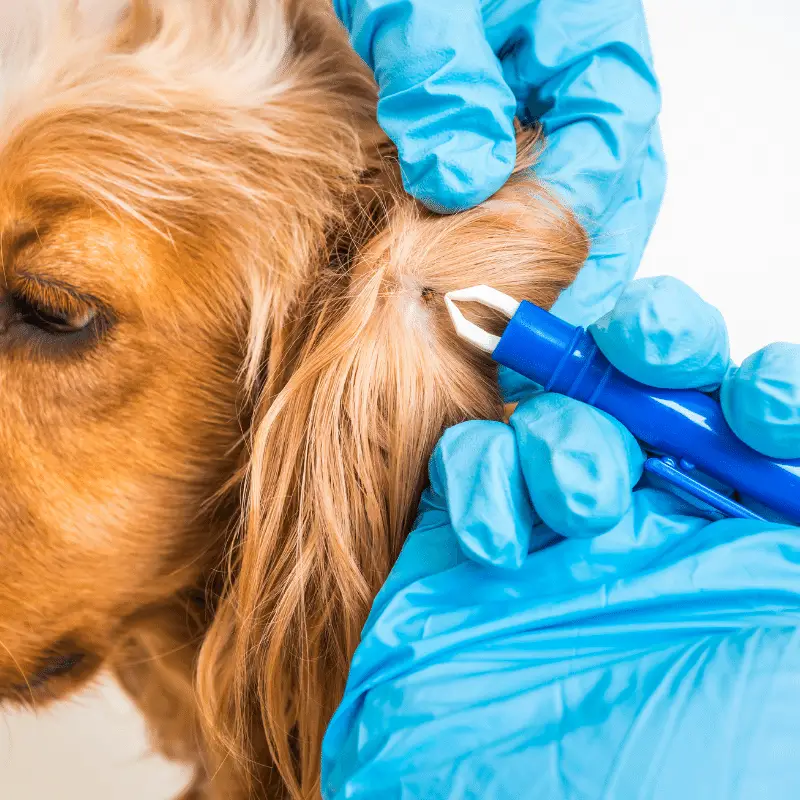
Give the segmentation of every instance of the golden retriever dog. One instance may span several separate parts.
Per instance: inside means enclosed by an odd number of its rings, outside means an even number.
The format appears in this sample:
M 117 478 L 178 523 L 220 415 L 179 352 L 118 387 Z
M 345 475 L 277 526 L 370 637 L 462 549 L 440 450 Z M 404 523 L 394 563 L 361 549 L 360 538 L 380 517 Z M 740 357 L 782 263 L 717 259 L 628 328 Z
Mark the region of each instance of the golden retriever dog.
M 376 87 L 323 0 L 138 0 L 108 27 L 62 0 L 59 14 L 30 11 L 17 32 L 4 35 L 0 84 L 0 257 L 2 265 L 0 324 L 0 690 L 4 701 L 40 705 L 72 693 L 102 667 L 112 670 L 148 720 L 155 748 L 196 768 L 187 799 L 318 798 L 320 746 L 325 727 L 340 698 L 361 625 L 412 524 L 430 453 L 444 428 L 469 418 L 502 418 L 502 404 L 489 360 L 460 346 L 451 332 L 441 295 L 452 289 L 483 282 L 548 307 L 573 278 L 587 255 L 587 238 L 572 216 L 547 197 L 530 172 L 537 136 L 521 132 L 519 169 L 506 188 L 481 207 L 449 218 L 428 214 L 403 193 L 391 147 L 376 124 Z

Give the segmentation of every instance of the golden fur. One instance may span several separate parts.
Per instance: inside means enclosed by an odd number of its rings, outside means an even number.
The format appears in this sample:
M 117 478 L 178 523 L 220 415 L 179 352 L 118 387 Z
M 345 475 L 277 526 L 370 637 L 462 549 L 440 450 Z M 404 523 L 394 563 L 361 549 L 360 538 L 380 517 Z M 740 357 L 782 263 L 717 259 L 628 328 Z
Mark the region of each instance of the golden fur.
M 375 122 L 375 87 L 323 0 L 141 0 L 129 8 L 112 32 L 89 29 L 65 0 L 61 16 L 33 14 L 27 33 L 5 47 L 0 105 L 0 241 L 3 275 L 0 321 L 0 466 L 6 479 L 0 494 L 0 687 L 5 698 L 38 703 L 74 690 L 103 664 L 112 668 L 149 720 L 156 747 L 196 766 L 197 778 L 188 798 L 318 797 L 320 738 L 339 699 L 363 620 L 409 529 L 431 450 L 444 428 L 467 418 L 503 417 L 492 365 L 454 340 L 441 298 L 453 288 L 485 282 L 548 307 L 574 277 L 588 250 L 582 229 L 525 171 L 535 154 L 536 133 L 521 133 L 518 173 L 497 196 L 477 209 L 444 219 L 421 210 L 402 192 L 392 151 Z M 95 314 L 89 334 L 67 337 L 39 330 L 41 310 L 72 320 Z

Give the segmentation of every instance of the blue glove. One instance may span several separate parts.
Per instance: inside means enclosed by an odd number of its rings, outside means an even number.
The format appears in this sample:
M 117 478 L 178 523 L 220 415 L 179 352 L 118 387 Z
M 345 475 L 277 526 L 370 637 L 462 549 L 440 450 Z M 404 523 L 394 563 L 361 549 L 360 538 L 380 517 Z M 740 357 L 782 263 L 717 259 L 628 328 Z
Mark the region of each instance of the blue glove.
M 349 0 L 333 0 L 334 10 L 349 32 L 355 50 L 373 70 L 380 89 L 378 121 L 397 146 L 406 189 L 432 209 L 449 212 L 473 206 L 496 192 L 510 175 L 516 156 L 513 118 L 541 121 L 549 143 L 536 171 L 575 212 L 592 235 L 603 232 L 596 242 L 592 261 L 555 309 L 572 324 L 587 324 L 609 308 L 637 266 L 663 195 L 664 167 L 656 121 L 660 102 L 640 0 Z
M 636 481 L 641 463 L 629 434 L 610 418 L 571 400 L 540 393 L 519 406 L 509 425 L 469 422 L 448 431 L 434 454 L 419 519 L 390 578 L 377 598 L 354 659 L 344 701 L 332 720 L 323 746 L 323 790 L 325 798 L 612 798 L 715 799 L 800 796 L 800 777 L 793 760 L 800 742 L 793 709 L 800 699 L 800 536 L 792 526 L 736 520 L 712 521 L 678 498 L 639 483 L 615 526 L 590 538 L 550 525 L 608 515 L 607 491 L 622 499 Z M 719 314 L 676 280 L 637 281 L 591 330 L 606 355 L 624 372 L 662 386 L 720 387 L 727 418 L 755 446 L 800 458 L 800 348 L 783 344 L 766 348 L 738 369 L 729 366 L 727 335 Z
M 594 241 L 589 260 L 572 286 L 561 295 L 552 312 L 572 324 L 585 326 L 610 309 L 637 268 L 663 198 L 665 170 L 657 122 L 661 101 L 640 0 L 340 0 L 333 0 L 334 9 L 349 32 L 354 48 L 374 71 L 380 90 L 378 121 L 397 146 L 404 183 L 408 191 L 434 210 L 453 211 L 474 205 L 492 195 L 507 180 L 515 160 L 514 114 L 526 122 L 541 121 L 548 143 L 535 171 L 576 214 Z M 506 396 L 515 400 L 532 392 L 530 381 L 501 369 L 501 382 Z

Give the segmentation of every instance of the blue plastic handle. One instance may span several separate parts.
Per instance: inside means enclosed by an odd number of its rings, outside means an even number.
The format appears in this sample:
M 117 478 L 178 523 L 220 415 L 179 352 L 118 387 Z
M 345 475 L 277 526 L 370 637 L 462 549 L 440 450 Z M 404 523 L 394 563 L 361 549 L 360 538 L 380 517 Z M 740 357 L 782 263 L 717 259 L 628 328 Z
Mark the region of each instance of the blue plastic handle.
M 664 457 L 660 458 L 652 457 L 645 462 L 644 469 L 675 487 L 687 499 L 702 508 L 710 507 L 728 517 L 766 522 L 764 518 L 724 495 L 712 489 L 687 473 L 694 470 L 694 466 L 683 461 L 679 465 L 672 457 Z
M 548 390 L 575 398 L 606 412 L 621 423 L 652 452 L 691 462 L 699 471 L 756 500 L 796 524 L 800 524 L 800 460 L 775 460 L 758 453 L 738 439 L 727 424 L 720 406 L 713 398 L 699 391 L 657 389 L 634 381 L 613 367 L 583 328 L 573 326 L 524 300 L 509 323 L 492 355 L 495 361 L 542 385 Z M 732 517 L 741 515 L 719 507 L 719 498 L 727 499 L 704 486 L 708 494 L 697 498 L 709 502 L 708 497 L 714 494 L 715 507 Z M 692 484 L 682 486 L 691 494 Z M 747 510 L 730 500 L 738 509 Z

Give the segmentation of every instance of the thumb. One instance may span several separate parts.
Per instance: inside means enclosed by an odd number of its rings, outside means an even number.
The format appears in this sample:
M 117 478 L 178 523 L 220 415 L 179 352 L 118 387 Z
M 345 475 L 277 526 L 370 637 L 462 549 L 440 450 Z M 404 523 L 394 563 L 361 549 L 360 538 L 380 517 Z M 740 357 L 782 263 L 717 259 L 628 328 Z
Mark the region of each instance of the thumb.
M 430 467 L 431 490 L 444 501 L 454 537 L 461 551 L 472 561 L 505 569 L 519 569 L 527 556 L 536 519 L 526 488 L 514 434 L 510 427 L 498 422 L 472 421 L 459 424 L 445 431 L 431 458 Z
M 613 309 L 589 328 L 599 348 L 615 367 L 637 381 L 659 388 L 697 388 L 707 390 L 718 387 L 724 378 L 730 362 L 728 333 L 723 319 L 718 310 L 706 302 L 687 285 L 670 276 L 635 280 L 628 285 Z
M 516 145 L 513 123 L 517 101 L 504 79 L 500 65 L 485 36 L 478 0 L 338 0 L 334 8 L 350 33 L 354 49 L 373 70 L 379 86 L 378 121 L 397 146 L 405 190 L 434 211 L 447 213 L 475 206 L 497 191 L 509 177 L 515 163 Z

